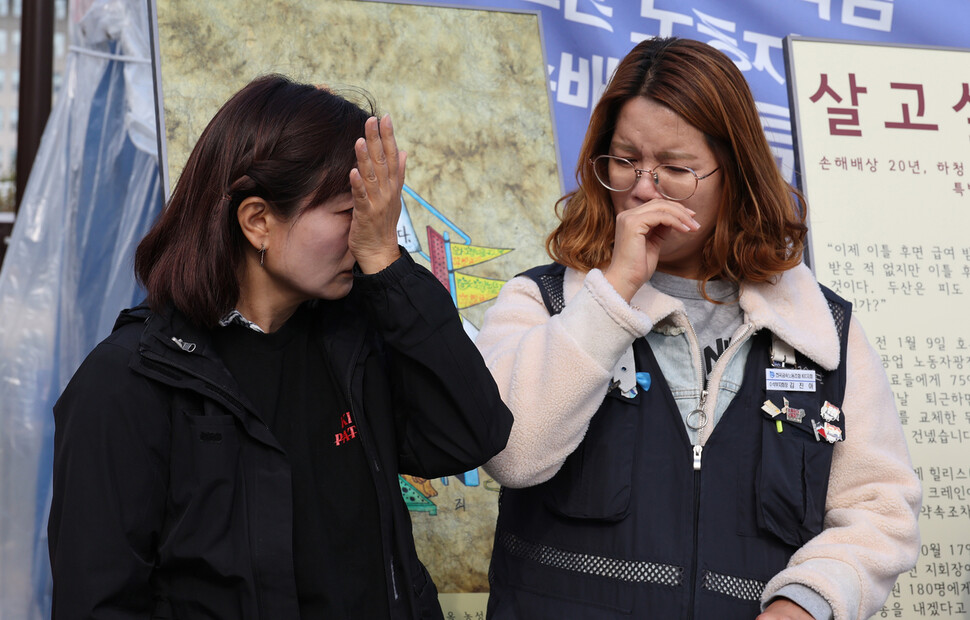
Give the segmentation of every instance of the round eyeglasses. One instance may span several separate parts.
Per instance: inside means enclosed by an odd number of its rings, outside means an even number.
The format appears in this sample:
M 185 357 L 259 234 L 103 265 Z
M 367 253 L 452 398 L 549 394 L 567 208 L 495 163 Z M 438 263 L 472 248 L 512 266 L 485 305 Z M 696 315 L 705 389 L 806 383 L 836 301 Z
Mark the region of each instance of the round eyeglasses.
M 645 172 L 650 175 L 659 193 L 667 199 L 681 201 L 689 199 L 695 192 L 699 181 L 707 178 L 719 170 L 719 167 L 702 176 L 698 176 L 694 170 L 688 167 L 668 164 L 661 164 L 652 169 L 638 169 L 632 161 L 624 158 L 610 155 L 600 155 L 590 160 L 594 174 L 599 182 L 610 191 L 620 192 L 631 190 Z

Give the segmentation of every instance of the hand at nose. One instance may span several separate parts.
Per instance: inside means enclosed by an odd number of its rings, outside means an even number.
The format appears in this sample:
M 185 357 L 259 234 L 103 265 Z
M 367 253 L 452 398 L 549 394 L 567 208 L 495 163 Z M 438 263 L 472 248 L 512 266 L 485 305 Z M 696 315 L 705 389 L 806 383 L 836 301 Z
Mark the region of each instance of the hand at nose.
M 680 203 L 663 199 L 654 199 L 637 207 L 620 212 L 617 216 L 612 261 L 603 274 L 617 292 L 628 302 L 639 289 L 652 277 L 659 260 L 660 245 L 667 231 L 674 230 L 688 233 L 700 230 L 700 225 L 694 218 L 695 212 Z
M 398 150 L 390 118 L 386 114 L 381 120 L 371 117 L 365 124 L 365 134 L 355 145 L 357 168 L 350 172 L 350 181 L 355 205 L 348 241 L 350 249 L 362 271 L 366 273 L 376 273 L 390 264 L 400 256 L 396 229 L 401 207 L 401 192 L 404 184 L 406 153 Z

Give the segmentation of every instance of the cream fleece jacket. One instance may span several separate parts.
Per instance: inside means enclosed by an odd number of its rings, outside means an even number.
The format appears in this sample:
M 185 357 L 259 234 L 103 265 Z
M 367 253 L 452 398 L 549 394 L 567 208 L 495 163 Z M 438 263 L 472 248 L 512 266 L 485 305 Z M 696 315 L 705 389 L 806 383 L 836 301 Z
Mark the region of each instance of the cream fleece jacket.
M 518 277 L 508 282 L 486 315 L 477 343 L 515 419 L 507 447 L 484 467 L 500 484 L 512 487 L 532 486 L 550 479 L 582 441 L 590 421 L 606 394 L 617 362 L 631 344 L 664 318 L 685 322 L 681 302 L 645 284 L 628 305 L 597 269 L 585 274 L 567 268 L 564 284 L 565 309 L 551 318 L 545 308 L 537 285 L 530 278 Z M 922 493 L 910 459 L 895 404 L 879 355 L 870 345 L 858 321 L 853 317 L 849 330 L 846 392 L 842 408 L 845 415 L 846 441 L 835 444 L 823 531 L 794 554 L 787 568 L 770 580 L 762 597 L 766 602 L 783 586 L 796 583 L 811 588 L 829 602 L 836 620 L 864 619 L 879 611 L 898 575 L 914 567 L 919 549 L 918 516 Z M 838 366 L 840 355 L 838 336 L 826 302 L 810 270 L 802 265 L 782 274 L 774 284 L 744 284 L 739 302 L 748 324 L 771 331 L 827 370 Z M 719 377 L 711 374 L 711 394 Z M 702 443 L 711 431 L 701 432 Z

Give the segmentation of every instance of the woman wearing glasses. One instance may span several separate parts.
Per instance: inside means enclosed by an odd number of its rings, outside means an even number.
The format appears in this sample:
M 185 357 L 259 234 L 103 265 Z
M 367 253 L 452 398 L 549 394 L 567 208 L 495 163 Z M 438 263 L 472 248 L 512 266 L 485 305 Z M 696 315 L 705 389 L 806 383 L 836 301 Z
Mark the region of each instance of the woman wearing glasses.
M 536 268 L 510 281 L 487 316 L 477 341 L 516 419 L 508 446 L 485 467 L 504 486 L 492 559 L 489 615 L 493 618 L 655 618 L 782 619 L 865 618 L 878 611 L 899 573 L 911 569 L 917 555 L 920 494 L 883 366 L 845 301 L 818 285 L 802 260 L 806 231 L 806 203 L 779 173 L 763 133 L 755 103 L 741 73 L 725 55 L 707 45 L 683 39 L 654 39 L 639 44 L 621 63 L 593 113 L 577 169 L 578 188 L 561 199 L 561 223 L 546 242 L 555 264 Z

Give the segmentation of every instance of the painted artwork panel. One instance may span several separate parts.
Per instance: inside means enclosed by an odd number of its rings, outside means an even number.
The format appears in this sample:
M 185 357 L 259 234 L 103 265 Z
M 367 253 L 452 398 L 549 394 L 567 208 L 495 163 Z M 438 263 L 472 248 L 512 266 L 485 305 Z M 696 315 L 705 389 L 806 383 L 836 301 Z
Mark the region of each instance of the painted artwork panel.
M 382 112 L 391 112 L 400 148 L 409 152 L 399 241 L 448 288 L 472 336 L 504 281 L 534 265 L 550 262 L 543 249 L 544 240 L 555 224 L 554 205 L 562 192 L 538 18 L 532 12 L 507 12 L 375 2 L 292 0 L 270 2 L 249 0 L 157 0 L 157 11 L 168 175 L 173 186 L 192 146 L 220 105 L 255 76 L 276 72 L 352 96 L 359 87 L 367 90 Z M 458 476 L 430 480 L 401 476 L 401 492 L 411 512 L 418 552 L 444 596 L 445 615 L 483 612 L 485 596 L 462 599 L 451 594 L 487 593 L 487 569 L 497 511 L 498 485 L 481 468 Z

